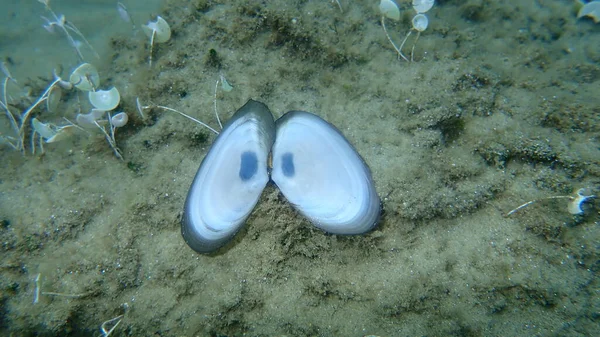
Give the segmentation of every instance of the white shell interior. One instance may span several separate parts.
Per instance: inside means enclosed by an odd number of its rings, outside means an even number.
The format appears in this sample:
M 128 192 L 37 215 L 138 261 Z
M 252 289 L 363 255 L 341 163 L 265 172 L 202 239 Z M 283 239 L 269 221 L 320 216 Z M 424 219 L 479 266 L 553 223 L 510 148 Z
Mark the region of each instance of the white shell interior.
M 269 179 L 268 156 L 272 152 L 272 163 L 271 178 L 291 204 L 317 227 L 333 234 L 362 234 L 372 229 L 377 223 L 381 209 L 380 202 L 369 169 L 355 149 L 336 128 L 316 115 L 307 112 L 297 111 L 288 112 L 275 123 L 271 113 L 263 103 L 249 100 L 230 120 L 224 127 L 201 164 L 187 196 L 182 223 L 182 235 L 190 247 L 201 253 L 209 253 L 221 247 L 234 236 L 250 215 Z
M 316 226 L 332 234 L 359 234 L 370 230 L 377 222 L 380 212 L 380 200 L 375 190 L 369 169 L 355 150 L 335 127 L 319 117 L 308 112 L 294 111 L 288 113 L 278 120 L 275 141 L 272 151 L 273 157 L 272 179 L 290 203 Z
M 239 118 L 233 117 L 231 122 L 225 126 L 201 164 L 188 195 L 184 211 L 185 215 L 184 236 L 192 248 L 203 253 L 216 249 L 237 232 L 254 208 L 269 179 L 267 168 L 268 155 L 273 141 L 274 126 L 272 117 L 268 111 L 270 120 L 266 123 L 270 128 L 265 128 L 265 121 L 257 114 L 248 111 Z M 194 232 L 187 235 L 186 230 Z

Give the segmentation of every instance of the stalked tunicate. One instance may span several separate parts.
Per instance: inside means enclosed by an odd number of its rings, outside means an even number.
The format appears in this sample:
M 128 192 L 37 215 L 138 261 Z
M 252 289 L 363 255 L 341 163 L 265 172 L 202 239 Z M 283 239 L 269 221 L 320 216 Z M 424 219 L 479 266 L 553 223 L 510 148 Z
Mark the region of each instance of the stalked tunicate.
M 290 111 L 277 120 L 275 143 L 272 150 L 273 167 L 271 177 L 288 201 L 317 227 L 334 234 L 359 234 L 367 232 L 376 225 L 380 214 L 380 200 L 376 192 L 369 169 L 360 156 L 337 128 L 314 114 L 301 111 Z
M 269 172 L 267 167 L 269 152 L 273 151 L 271 178 L 288 201 L 317 227 L 332 234 L 362 234 L 372 229 L 377 223 L 380 213 L 380 200 L 376 192 L 370 171 L 361 157 L 336 127 L 315 115 L 307 112 L 297 111 L 288 112 L 275 123 L 269 109 L 262 103 L 250 100 L 235 113 L 218 136 L 201 164 L 187 196 L 182 223 L 182 234 L 189 246 L 199 253 L 211 252 L 223 246 L 236 234 L 252 211 L 269 179 Z
M 185 204 L 182 225 L 182 234 L 187 244 L 197 252 L 206 253 L 216 250 L 228 242 L 242 226 L 256 204 L 269 179 L 267 168 L 268 156 L 274 140 L 275 129 L 272 114 L 264 104 L 250 99 L 244 106 L 239 109 L 225 125 L 202 162 L 191 186 Z

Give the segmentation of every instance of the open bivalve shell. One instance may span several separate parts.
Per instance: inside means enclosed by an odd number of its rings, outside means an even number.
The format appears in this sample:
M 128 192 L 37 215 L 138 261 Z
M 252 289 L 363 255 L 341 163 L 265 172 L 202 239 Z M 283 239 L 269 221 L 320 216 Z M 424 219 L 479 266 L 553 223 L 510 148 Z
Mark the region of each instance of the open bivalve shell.
M 250 100 L 232 116 L 216 139 L 199 167 L 186 199 L 182 223 L 182 234 L 184 239 L 191 248 L 200 253 L 212 252 L 227 243 L 237 232 L 251 213 L 268 181 L 267 161 L 274 139 L 275 130 L 273 118 L 267 107 L 262 103 Z
M 224 127 L 205 156 L 191 186 L 185 203 L 182 224 L 182 235 L 187 244 L 198 253 L 211 253 L 229 242 L 239 230 L 251 213 L 270 178 L 274 181 L 288 201 L 317 227 L 333 234 L 362 234 L 372 229 L 378 222 L 381 209 L 380 200 L 376 192 L 369 168 L 352 146 L 335 127 L 314 114 L 300 111 L 288 112 L 275 123 L 270 110 L 262 103 L 250 100 L 237 111 Z M 271 151 L 273 165 L 270 177 L 267 162 Z
M 289 202 L 318 228 L 334 234 L 362 234 L 372 229 L 378 221 L 380 213 L 380 200 L 376 192 L 370 171 L 361 157 L 338 129 L 316 115 L 301 111 L 291 111 L 279 118 L 276 124 L 277 131 L 272 155 L 273 159 L 272 179 Z
M 95 108 L 99 110 L 108 111 L 112 110 L 117 107 L 120 102 L 120 95 L 118 90 L 114 87 L 110 88 L 112 89 L 106 90 L 90 91 L 88 95 L 89 101 Z

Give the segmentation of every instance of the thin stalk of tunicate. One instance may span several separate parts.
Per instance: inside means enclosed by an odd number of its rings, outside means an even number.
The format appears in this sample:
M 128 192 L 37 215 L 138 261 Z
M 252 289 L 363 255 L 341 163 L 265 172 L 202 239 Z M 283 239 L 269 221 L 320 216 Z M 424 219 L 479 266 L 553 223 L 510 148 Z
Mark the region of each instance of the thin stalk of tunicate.
M 219 125 L 220 129 L 224 128 L 223 127 L 218 114 L 217 105 L 217 94 L 218 86 L 220 81 L 218 78 L 215 85 L 214 94 L 214 109 L 215 115 Z
M 205 127 L 214 133 L 218 135 L 220 133 L 208 125 L 197 119 L 175 109 L 164 106 L 156 105 L 155 107 L 163 109 L 169 111 L 177 113 L 184 117 L 189 119 Z

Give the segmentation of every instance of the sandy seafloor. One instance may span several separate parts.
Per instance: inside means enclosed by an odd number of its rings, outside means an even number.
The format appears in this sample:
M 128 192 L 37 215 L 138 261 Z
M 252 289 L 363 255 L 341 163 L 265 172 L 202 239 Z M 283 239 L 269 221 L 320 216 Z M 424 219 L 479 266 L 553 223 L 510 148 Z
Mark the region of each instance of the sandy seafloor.
M 584 215 L 569 215 L 566 199 L 541 200 L 506 218 L 505 213 L 529 200 L 565 195 L 584 187 L 598 191 L 600 180 L 600 26 L 589 19 L 577 20 L 572 0 L 508 1 L 438 1 L 429 14 L 429 28 L 420 36 L 412 64 L 399 59 L 382 31 L 377 1 L 340 1 L 343 11 L 330 1 L 167 1 L 154 7 L 126 1 L 138 25 L 159 14 L 169 22 L 174 33 L 168 42 L 155 45 L 153 67 L 148 66 L 148 39 L 117 17 L 114 1 L 79 3 L 54 0 L 51 7 L 79 27 L 101 56 L 98 60 L 84 47 L 85 58 L 99 69 L 103 87 L 117 86 L 122 98 L 119 109 L 129 113 L 130 121 L 115 137 L 125 159 L 118 161 L 100 132 L 75 132 L 71 138 L 44 146 L 45 154 L 23 154 L 1 146 L 0 175 L 0 336 L 99 336 L 102 322 L 124 314 L 114 336 L 600 336 L 599 242 L 600 237 L 598 200 L 584 204 Z M 241 233 L 226 248 L 211 256 L 195 254 L 184 242 L 179 231 L 183 204 L 196 170 L 215 137 L 210 132 L 177 115 L 152 109 L 143 120 L 134 107 L 137 96 L 143 104 L 158 104 L 181 110 L 214 126 L 213 91 L 221 74 L 235 87 L 231 92 L 218 91 L 217 106 L 224 120 L 251 98 L 267 103 L 276 118 L 289 110 L 310 110 L 337 126 L 369 164 L 385 210 L 379 226 L 368 235 L 347 237 L 324 234 L 295 212 L 275 187 L 268 187 Z M 19 83 L 7 86 L 12 109 L 26 108 L 31 101 L 24 93 L 29 86 L 33 98 L 49 84 L 53 67 L 62 67 L 64 77 L 79 63 L 63 35 L 51 35 L 41 28 L 44 6 L 35 1 L 3 1 L 0 54 Z M 83 93 L 65 92 L 55 112 L 35 110 L 38 119 L 59 124 L 90 108 Z M 385 21 L 391 37 L 398 45 L 407 33 L 413 13 L 409 1 L 401 1 L 401 21 Z M 10 135 L 10 127 L 4 113 L 0 119 L 0 133 Z M 37 275 L 42 296 L 33 304 Z M 52 292 L 79 296 L 54 296 Z

